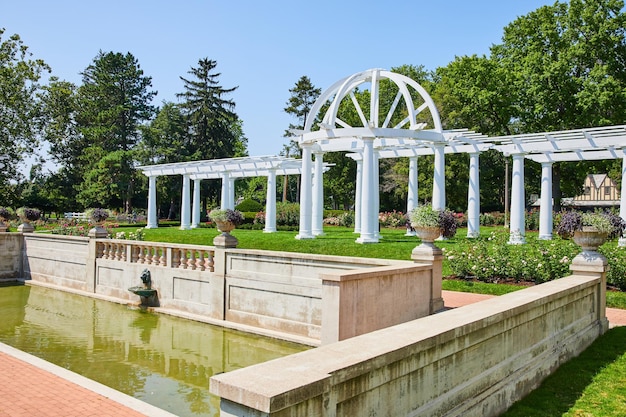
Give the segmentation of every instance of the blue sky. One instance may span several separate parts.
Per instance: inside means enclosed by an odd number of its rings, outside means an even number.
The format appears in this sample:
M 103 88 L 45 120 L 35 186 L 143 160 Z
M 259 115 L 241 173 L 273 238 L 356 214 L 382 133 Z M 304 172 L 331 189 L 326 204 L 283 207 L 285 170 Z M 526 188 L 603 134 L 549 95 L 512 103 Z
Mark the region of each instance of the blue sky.
M 421 65 L 430 70 L 446 65 L 457 56 L 488 54 L 490 46 L 501 41 L 504 27 L 517 18 L 553 1 L 531 0 L 488 0 L 471 2 L 466 0 L 430 1 L 407 0 L 363 1 L 320 0 L 314 1 L 191 0 L 173 1 L 110 0 L 105 2 L 58 0 L 11 1 L 0 0 L 0 26 L 6 29 L 3 39 L 17 32 L 35 57 L 44 59 L 52 68 L 52 74 L 80 85 L 80 73 L 92 62 L 99 50 L 133 54 L 158 93 L 155 104 L 176 100 L 175 94 L 184 90 L 180 76 L 187 77 L 187 72 L 202 58 L 216 59 L 222 87 L 238 87 L 231 97 L 236 103 L 236 112 L 243 121 L 251 156 L 278 154 L 287 140 L 282 136 L 288 124 L 297 122 L 283 111 L 291 89 L 302 75 L 308 76 L 315 86 L 324 90 L 339 79 L 370 68 L 390 69 L 404 64 Z

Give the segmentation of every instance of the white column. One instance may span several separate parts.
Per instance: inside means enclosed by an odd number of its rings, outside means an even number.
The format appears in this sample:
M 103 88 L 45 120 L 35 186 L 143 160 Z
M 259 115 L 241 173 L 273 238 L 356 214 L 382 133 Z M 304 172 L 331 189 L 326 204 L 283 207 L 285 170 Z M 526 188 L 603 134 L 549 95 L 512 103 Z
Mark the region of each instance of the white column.
M 313 194 L 312 217 L 312 234 L 315 236 L 319 236 L 324 234 L 323 229 L 323 209 L 324 205 L 323 182 L 323 152 L 314 152 L 315 159 L 313 183 Z
M 193 191 L 192 210 L 192 219 L 191 228 L 195 228 L 199 227 L 200 221 L 200 187 L 201 179 L 194 179 Z
M 148 204 L 148 217 L 147 222 L 146 229 L 158 228 L 157 215 L 156 187 L 156 176 L 149 176 Z
M 626 149 L 622 149 L 622 152 L 624 152 L 624 156 L 622 158 L 622 188 L 620 193 L 619 208 L 619 215 L 622 219 L 626 220 Z M 619 246 L 626 246 L 626 237 L 621 237 L 619 240 Z M 624 234 L 621 235 L 624 236 Z
M 479 152 L 475 153 L 470 153 L 469 177 L 468 198 L 468 210 L 467 208 L 468 223 L 467 238 L 475 238 L 480 236 L 480 198 L 479 175 Z
M 513 160 L 512 175 L 511 198 L 510 231 L 509 244 L 525 244 L 525 203 L 524 180 L 524 154 L 513 154 Z
M 310 239 L 314 237 L 311 231 L 312 223 L 312 163 L 311 159 L 312 153 L 312 143 L 304 143 L 299 145 L 302 149 L 302 169 L 301 178 L 300 201 L 300 209 L 299 232 L 295 238 L 298 239 Z
M 407 217 L 413 209 L 418 206 L 419 202 L 418 190 L 418 157 L 414 156 L 409 158 L 409 171 L 408 182 L 407 205 L 407 209 L 406 211 Z M 412 228 L 407 226 L 406 236 L 414 236 L 416 235 Z
M 229 179 L 229 174 L 228 172 L 224 172 L 221 176 L 221 183 L 220 204 L 220 208 L 222 209 L 226 209 L 230 207 L 228 207 L 229 191 L 230 182 Z
M 361 205 L 362 195 L 362 183 L 363 179 L 362 172 L 363 163 L 362 162 L 362 157 L 355 160 L 357 165 L 356 175 L 356 179 L 355 188 L 356 186 L 355 195 L 355 200 L 354 204 L 355 218 L 354 222 L 355 224 L 354 233 L 360 234 L 361 230 L 362 212 L 361 214 L 362 203 Z
M 379 177 L 380 179 L 379 152 L 376 150 L 374 150 L 374 162 L 373 189 L 374 195 L 372 196 L 375 204 L 374 213 L 372 214 L 372 218 L 373 226 L 377 240 L 381 239 L 380 230 L 380 221 L 379 217 L 380 209 L 380 194 Z
M 227 205 L 228 203 L 227 208 L 234 210 L 235 208 L 235 185 L 236 177 L 230 176 L 229 174 L 228 181 L 228 186 Z
M 271 168 L 268 172 L 267 183 L 266 205 L 265 218 L 265 226 L 263 230 L 266 233 L 273 233 L 277 231 L 276 226 L 276 170 Z
M 185 230 L 190 229 L 190 213 L 191 209 L 190 204 L 190 177 L 188 174 L 184 174 L 183 177 L 182 191 L 181 214 L 181 224 L 180 229 Z
M 409 157 L 409 172 L 408 183 L 407 206 L 407 214 L 411 212 L 414 208 L 418 206 L 418 157 Z
M 445 182 L 445 144 L 441 143 L 436 143 L 434 146 L 434 163 L 433 186 L 432 205 L 433 209 L 442 211 L 445 210 L 446 205 Z
M 375 168 L 374 164 L 375 160 L 373 146 L 374 138 L 362 138 L 364 147 L 362 155 L 363 163 L 362 169 L 361 208 L 361 228 L 360 237 L 355 241 L 358 243 L 377 243 L 377 227 L 375 230 L 373 219 L 378 217 L 376 211 L 376 204 L 374 201 L 374 192 L 378 191 L 374 189 L 374 180 Z
M 552 240 L 553 220 L 553 216 L 552 177 L 552 162 L 542 162 L 541 187 L 540 208 L 539 239 L 548 240 Z

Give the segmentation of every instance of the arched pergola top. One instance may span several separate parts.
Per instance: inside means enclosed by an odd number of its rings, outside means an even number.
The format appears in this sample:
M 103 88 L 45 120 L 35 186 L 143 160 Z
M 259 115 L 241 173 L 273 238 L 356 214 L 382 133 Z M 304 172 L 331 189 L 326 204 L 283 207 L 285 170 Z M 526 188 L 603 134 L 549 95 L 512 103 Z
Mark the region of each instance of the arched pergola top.
M 301 144 L 332 140 L 338 142 L 333 146 L 342 150 L 350 150 L 355 138 L 412 139 L 434 142 L 445 142 L 438 111 L 432 99 L 423 87 L 409 77 L 382 69 L 370 69 L 344 78 L 338 81 L 320 95 L 310 110 L 303 131 L 294 131 L 298 136 Z M 387 78 L 399 89 L 391 106 L 382 120 L 379 81 Z M 350 100 L 359 117 L 359 125 L 353 127 L 339 118 L 337 113 L 343 100 Z M 370 98 L 369 113 L 365 114 L 354 93 L 361 85 L 369 83 Z M 392 118 L 399 109 L 398 105 L 402 101 L 407 113 L 400 122 L 393 126 L 391 124 Z M 434 125 L 432 129 L 425 130 L 426 124 L 417 117 L 424 111 L 428 111 Z M 313 131 L 312 128 L 317 116 L 330 101 L 330 103 L 319 124 L 320 130 Z M 413 92 L 420 98 L 419 103 L 414 103 Z
M 302 171 L 302 160 L 279 156 L 257 156 L 255 157 L 248 157 L 230 158 L 207 160 L 151 165 L 137 167 L 147 176 L 182 175 L 187 175 L 192 179 L 215 179 L 227 176 L 235 178 L 262 176 L 268 176 L 271 170 L 277 175 L 299 175 Z M 328 163 L 324 168 L 328 168 Z

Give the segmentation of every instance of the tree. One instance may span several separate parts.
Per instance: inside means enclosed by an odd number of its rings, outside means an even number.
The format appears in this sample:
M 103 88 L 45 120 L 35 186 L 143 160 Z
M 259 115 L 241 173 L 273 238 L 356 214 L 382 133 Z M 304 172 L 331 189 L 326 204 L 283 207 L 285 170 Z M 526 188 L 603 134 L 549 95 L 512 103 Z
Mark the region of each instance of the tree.
M 203 58 L 198 61 L 198 67 L 192 67 L 188 73 L 193 76 L 193 80 L 180 77 L 184 84 L 185 91 L 176 95 L 181 100 L 180 107 L 186 118 L 188 129 L 186 140 L 187 160 L 205 160 L 247 155 L 247 140 L 244 135 L 241 122 L 234 111 L 235 105 L 234 101 L 225 97 L 235 91 L 239 87 L 225 88 L 220 85 L 218 79 L 221 74 L 214 71 L 217 65 L 216 61 Z M 205 209 L 207 205 L 207 200 L 216 201 L 219 194 L 219 188 L 213 181 L 210 185 L 203 181 L 203 198 Z
M 301 151 L 297 142 L 292 139 L 295 136 L 292 130 L 303 130 L 306 123 L 306 119 L 313 105 L 321 93 L 321 89 L 315 87 L 307 76 L 302 76 L 296 83 L 294 87 L 288 90 L 291 94 L 284 109 L 286 113 L 296 118 L 298 122 L 297 124 L 289 124 L 289 128 L 285 132 L 283 136 L 289 138 L 289 143 L 283 146 L 282 156 L 290 157 L 301 156 Z M 284 176 L 283 187 L 283 202 L 287 201 L 289 180 L 288 176 Z M 299 191 L 299 181 L 294 184 Z M 298 199 L 299 197 L 299 192 L 295 192 Z
M 78 88 L 76 121 L 81 136 L 74 145 L 76 149 L 81 149 L 85 151 L 74 161 L 80 174 L 85 181 L 77 185 L 80 200 L 87 206 L 95 204 L 111 206 L 117 202 L 121 203 L 126 213 L 132 211 L 132 200 L 136 180 L 132 152 L 140 137 L 140 124 L 152 118 L 156 109 L 150 104 L 156 92 L 148 90 L 151 85 L 151 77 L 145 76 L 136 59 L 130 52 L 125 54 L 100 51 L 92 63 L 82 72 L 83 84 Z M 115 188 L 109 186 L 113 178 L 123 178 Z M 111 153 L 116 153 L 110 157 L 117 162 L 110 164 L 102 160 Z M 103 162 L 111 170 L 103 177 Z M 111 194 L 98 195 L 94 192 L 106 190 Z
M 5 40 L 1 39 L 6 30 L 0 28 L 0 205 L 10 205 L 15 202 L 14 188 L 11 182 L 15 183 L 20 177 L 18 170 L 19 163 L 23 161 L 25 155 L 31 154 L 38 144 L 38 130 L 41 120 L 41 104 L 37 94 L 40 89 L 39 81 L 42 73 L 51 71 L 42 59 L 30 59 L 32 55 L 16 33 Z

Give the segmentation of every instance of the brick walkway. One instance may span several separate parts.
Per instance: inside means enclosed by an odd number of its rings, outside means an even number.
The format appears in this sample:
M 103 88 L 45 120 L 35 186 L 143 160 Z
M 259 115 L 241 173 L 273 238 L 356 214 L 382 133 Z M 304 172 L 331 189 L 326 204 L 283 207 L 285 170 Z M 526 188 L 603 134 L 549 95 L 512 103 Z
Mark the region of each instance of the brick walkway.
M 157 417 L 170 417 L 174 415 L 62 368 L 6 345 L 0 343 L 0 417 L 140 417 L 144 416 Z
M 174 415 L 62 368 L 8 346 L 0 343 L 0 417 L 138 417 L 142 416 L 159 417 L 170 417 Z M 443 297 L 447 308 L 454 308 L 480 301 L 492 297 L 487 295 L 443 291 Z M 607 308 L 607 314 L 611 327 L 626 325 L 626 310 Z
M 454 308 L 484 300 L 493 297 L 493 296 L 481 294 L 475 294 L 451 291 L 446 291 L 442 291 L 442 296 L 444 299 L 444 303 L 447 308 Z M 606 315 L 609 321 L 609 327 L 620 326 L 626 326 L 626 310 L 611 308 L 606 308 Z

